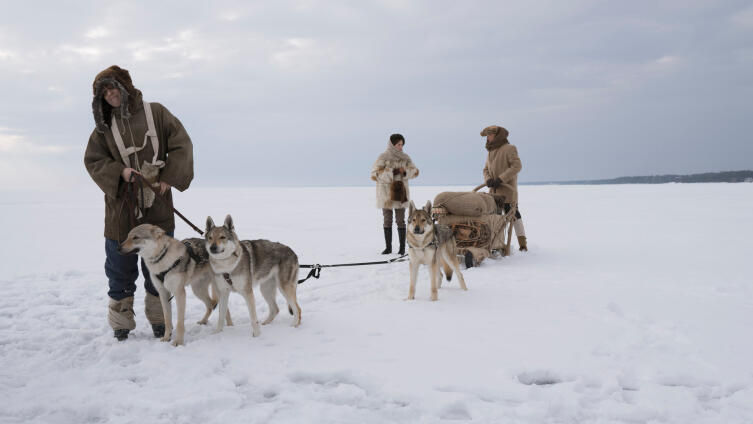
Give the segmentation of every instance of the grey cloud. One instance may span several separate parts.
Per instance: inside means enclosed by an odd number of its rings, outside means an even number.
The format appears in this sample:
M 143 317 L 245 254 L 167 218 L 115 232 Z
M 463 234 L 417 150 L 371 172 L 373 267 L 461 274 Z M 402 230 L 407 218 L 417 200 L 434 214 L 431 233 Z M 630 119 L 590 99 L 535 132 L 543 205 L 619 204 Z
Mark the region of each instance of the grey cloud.
M 392 131 L 407 135 L 406 149 L 422 170 L 419 184 L 471 184 L 478 180 L 485 155 L 479 129 L 494 122 L 508 127 L 524 161 L 521 181 L 596 178 L 664 172 L 690 172 L 750 168 L 752 125 L 746 115 L 753 105 L 753 28 L 749 3 L 740 1 L 645 2 L 549 1 L 532 3 L 474 2 L 354 2 L 284 1 L 276 2 L 228 2 L 193 4 L 181 2 L 92 4 L 86 8 L 54 3 L 42 9 L 11 3 L 0 22 L 0 89 L 6 98 L 0 105 L 0 127 L 22 129 L 29 143 L 75 149 L 60 155 L 70 166 L 60 171 L 79 182 L 82 149 L 93 126 L 89 108 L 92 77 L 113 62 L 128 68 L 147 99 L 163 103 L 182 120 L 196 143 L 197 184 L 214 185 L 273 184 L 369 184 L 367 170 Z M 27 160 L 38 160 L 30 150 Z

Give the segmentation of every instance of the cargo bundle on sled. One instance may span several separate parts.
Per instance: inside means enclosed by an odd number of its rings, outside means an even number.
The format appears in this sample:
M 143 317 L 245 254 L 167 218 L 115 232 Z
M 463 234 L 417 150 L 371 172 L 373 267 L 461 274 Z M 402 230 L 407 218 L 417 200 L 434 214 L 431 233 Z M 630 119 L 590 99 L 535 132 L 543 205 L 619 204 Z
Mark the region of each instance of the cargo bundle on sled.
M 516 203 L 512 203 L 509 211 L 505 214 L 504 207 L 505 200 L 503 196 L 493 196 L 487 193 L 477 192 L 485 185 L 480 185 L 472 191 L 466 192 L 444 192 L 437 195 L 434 200 L 432 210 L 432 217 L 439 223 L 449 226 L 453 231 L 455 237 L 458 254 L 463 256 L 467 268 L 478 265 L 487 257 L 500 255 L 505 256 L 510 254 L 511 237 L 513 228 L 512 224 L 515 219 Z

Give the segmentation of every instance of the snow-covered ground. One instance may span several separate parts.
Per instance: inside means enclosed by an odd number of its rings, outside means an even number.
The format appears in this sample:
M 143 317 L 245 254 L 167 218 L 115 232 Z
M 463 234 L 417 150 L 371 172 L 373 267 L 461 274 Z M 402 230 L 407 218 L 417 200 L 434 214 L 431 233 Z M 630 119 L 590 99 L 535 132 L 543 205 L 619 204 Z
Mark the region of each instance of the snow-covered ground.
M 190 294 L 185 346 L 174 348 L 153 338 L 143 313 L 143 285 L 136 294 L 137 327 L 126 342 L 116 342 L 106 322 L 107 286 L 104 274 L 103 205 L 100 193 L 91 188 L 65 193 L 0 192 L 0 268 L 0 423 L 208 423 L 395 422 L 432 423 L 447 420 L 505 423 L 753 423 L 753 184 L 697 184 L 689 185 L 569 186 L 521 186 L 521 200 L 531 251 L 464 271 L 469 290 L 463 293 L 454 281 L 440 290 L 439 302 L 430 302 L 427 271 L 422 269 L 415 301 L 404 301 L 408 288 L 408 264 L 323 270 L 322 278 L 298 286 L 303 326 L 292 329 L 290 316 L 282 313 L 253 340 L 242 298 L 231 294 L 231 309 L 237 324 L 214 336 L 211 327 L 195 325 L 204 307 Z M 218 221 L 231 212 L 242 238 L 267 238 L 291 245 L 303 263 L 333 263 L 382 259 L 381 213 L 373 206 L 373 188 L 357 188 L 298 188 L 192 189 L 177 196 L 177 207 L 201 226 L 209 213 Z M 412 196 L 420 205 L 447 187 L 413 187 Z M 178 223 L 177 237 L 194 237 L 188 226 Z M 259 315 L 266 315 L 266 304 L 258 302 Z

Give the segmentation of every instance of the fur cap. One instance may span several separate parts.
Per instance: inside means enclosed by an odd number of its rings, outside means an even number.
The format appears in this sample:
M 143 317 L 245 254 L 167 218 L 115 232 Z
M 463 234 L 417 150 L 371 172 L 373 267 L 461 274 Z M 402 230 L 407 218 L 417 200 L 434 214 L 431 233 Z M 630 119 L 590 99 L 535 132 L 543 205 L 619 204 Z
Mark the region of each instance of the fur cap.
M 121 116 L 126 118 L 131 116 L 131 113 L 135 111 L 142 98 L 141 92 L 134 87 L 130 75 L 128 71 L 117 66 L 113 65 L 99 73 L 95 78 L 93 84 L 93 93 L 92 110 L 97 131 L 102 133 L 109 129 L 112 113 L 112 107 L 104 100 L 103 95 L 105 88 L 111 86 L 117 87 L 121 93 L 122 99 L 120 109 Z
M 498 138 L 502 138 L 506 139 L 509 135 L 509 131 L 504 128 L 499 126 L 493 125 L 485 128 L 481 131 L 480 135 L 483 136 L 487 136 L 492 134 L 497 135 L 500 131 L 502 134 L 502 136 Z

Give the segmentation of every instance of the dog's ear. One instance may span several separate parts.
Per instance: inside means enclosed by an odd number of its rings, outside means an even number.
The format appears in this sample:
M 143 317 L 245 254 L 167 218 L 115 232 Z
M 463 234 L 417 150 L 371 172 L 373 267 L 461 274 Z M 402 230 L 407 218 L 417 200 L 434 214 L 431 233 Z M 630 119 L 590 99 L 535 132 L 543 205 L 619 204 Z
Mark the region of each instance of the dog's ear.
M 234 231 L 233 219 L 229 213 L 225 218 L 224 225 L 228 230 L 233 231 Z
M 205 234 L 206 233 L 208 233 L 211 229 L 215 227 L 215 225 L 211 216 L 208 216 L 206 222 Z
M 431 210 L 432 206 L 431 201 L 429 200 L 424 207 L 424 209 L 427 213 L 431 214 Z
M 155 239 L 157 239 L 165 235 L 165 231 L 162 229 L 156 226 L 152 226 L 150 230 L 151 236 Z
M 414 203 L 411 199 L 409 206 L 409 216 L 413 214 L 415 212 L 416 208 Z

